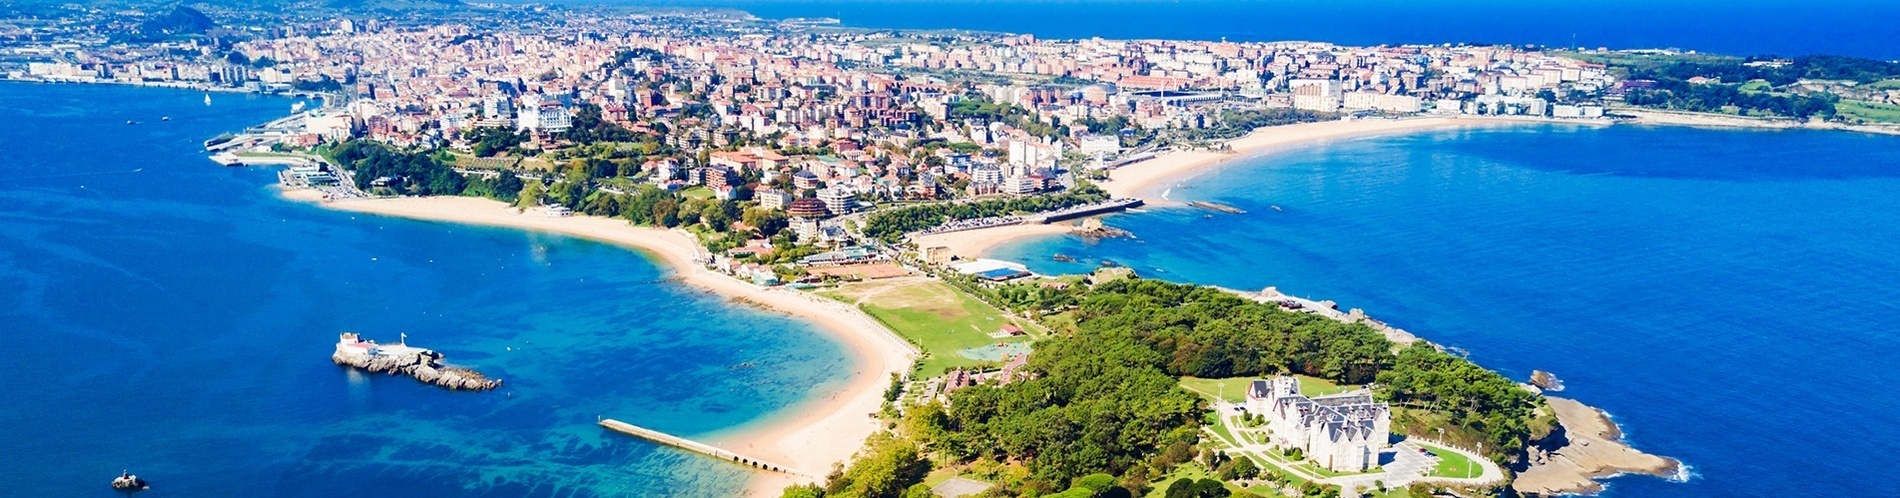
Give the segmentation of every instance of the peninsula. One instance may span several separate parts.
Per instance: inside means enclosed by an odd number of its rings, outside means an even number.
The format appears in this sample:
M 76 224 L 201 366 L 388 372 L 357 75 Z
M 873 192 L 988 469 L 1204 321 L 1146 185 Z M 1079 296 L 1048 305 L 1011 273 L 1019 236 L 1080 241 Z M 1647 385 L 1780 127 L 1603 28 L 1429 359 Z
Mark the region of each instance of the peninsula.
M 1653 98 L 1610 62 L 1534 47 L 1447 45 L 1352 47 L 1310 42 L 1253 43 L 1157 40 L 1049 40 L 1010 34 L 888 32 L 688 10 L 627 16 L 582 9 L 492 6 L 463 23 L 405 17 L 314 20 L 277 33 L 240 36 L 193 52 L 167 49 L 172 40 L 7 68 L 8 79 L 169 85 L 320 96 L 322 104 L 211 144 L 222 163 L 282 166 L 283 195 L 332 209 L 385 216 L 550 232 L 624 246 L 651 254 L 691 286 L 818 324 L 849 349 L 855 367 L 845 388 L 700 443 L 640 429 L 636 413 L 590 423 L 766 468 L 748 488 L 756 496 L 859 496 L 997 489 L 1005 494 L 1138 494 L 1184 486 L 1266 495 L 1333 495 L 1381 488 L 1394 494 L 1583 492 L 1617 471 L 1671 475 L 1678 463 L 1630 449 L 1599 411 L 1537 391 L 1388 325 L 1325 303 L 1148 280 L 1123 267 L 1076 275 L 1036 275 L 1017 263 L 982 259 L 986 249 L 1009 239 L 1071 231 L 1065 220 L 1146 205 L 1167 208 L 1170 183 L 1255 154 L 1365 136 L 1537 122 L 1595 126 L 1646 119 L 1618 112 Z M 335 361 L 465 387 L 493 387 L 492 381 L 438 367 L 432 352 L 389 367 L 344 338 Z M 1351 425 L 1297 419 L 1285 407 L 1326 407 Z M 1325 430 L 1353 436 L 1352 446 L 1318 445 Z

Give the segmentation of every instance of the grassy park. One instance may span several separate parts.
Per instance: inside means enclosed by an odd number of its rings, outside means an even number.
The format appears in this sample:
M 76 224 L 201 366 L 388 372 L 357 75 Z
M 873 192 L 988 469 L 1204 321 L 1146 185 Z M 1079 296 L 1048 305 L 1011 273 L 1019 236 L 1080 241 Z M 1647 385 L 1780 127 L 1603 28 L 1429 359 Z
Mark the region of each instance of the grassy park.
M 1182 386 L 1209 399 L 1219 397 L 1228 402 L 1244 402 L 1250 383 L 1258 377 L 1240 377 L 1220 379 L 1208 379 L 1192 377 L 1184 377 L 1179 380 Z M 1311 397 L 1343 393 L 1356 386 L 1341 386 L 1327 380 L 1303 375 L 1294 375 L 1299 381 L 1302 394 Z
M 1851 100 L 1842 100 L 1835 104 L 1837 111 L 1841 114 L 1857 117 L 1870 122 L 1893 123 L 1900 122 L 1900 106 L 1889 104 L 1865 101 Z
M 1003 343 L 1028 342 L 1030 337 L 995 338 L 990 336 L 1007 324 L 1015 324 L 1034 336 L 1040 334 L 1040 328 L 1031 321 L 1011 316 L 939 281 L 914 278 L 899 278 L 843 284 L 834 288 L 817 291 L 820 295 L 857 306 L 907 340 L 918 346 L 925 354 L 919 374 L 926 377 L 939 375 L 952 368 L 978 366 L 986 362 L 959 355 L 957 351 Z
M 1482 474 L 1482 467 L 1461 453 L 1452 451 L 1436 445 L 1414 441 L 1417 444 L 1435 454 L 1440 460 L 1428 476 L 1434 477 L 1467 478 L 1477 477 Z

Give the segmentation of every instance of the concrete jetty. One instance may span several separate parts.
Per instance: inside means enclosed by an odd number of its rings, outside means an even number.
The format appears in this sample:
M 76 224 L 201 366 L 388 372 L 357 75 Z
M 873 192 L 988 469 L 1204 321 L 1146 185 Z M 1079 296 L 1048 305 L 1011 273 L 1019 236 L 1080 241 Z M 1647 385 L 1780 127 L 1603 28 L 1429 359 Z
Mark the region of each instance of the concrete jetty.
M 703 443 L 626 423 L 612 419 L 602 419 L 597 423 L 602 427 L 614 431 L 682 449 L 699 453 L 723 460 L 762 470 L 810 478 L 815 477 L 781 464 L 765 461 Z

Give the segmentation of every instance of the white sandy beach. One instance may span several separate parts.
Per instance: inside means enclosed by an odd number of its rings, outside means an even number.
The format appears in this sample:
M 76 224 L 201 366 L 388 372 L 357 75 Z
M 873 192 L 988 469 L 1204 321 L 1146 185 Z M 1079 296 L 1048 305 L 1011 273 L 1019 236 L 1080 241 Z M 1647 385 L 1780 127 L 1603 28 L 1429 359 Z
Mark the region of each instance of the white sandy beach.
M 1227 142 L 1232 151 L 1171 151 L 1155 158 L 1112 170 L 1109 180 L 1098 183 L 1104 190 L 1118 197 L 1138 197 L 1150 204 L 1166 203 L 1162 197 L 1163 185 L 1200 171 L 1281 148 L 1303 145 L 1326 140 L 1447 128 L 1497 125 L 1546 121 L 1533 119 L 1489 118 L 1473 116 L 1457 117 L 1431 117 L 1396 119 L 1379 118 L 1329 121 L 1266 127 L 1260 128 L 1243 137 Z
M 775 473 L 757 473 L 747 489 L 750 496 L 777 496 L 784 486 L 801 482 L 819 482 L 835 462 L 846 461 L 881 424 L 873 416 L 882 406 L 882 393 L 893 372 L 908 372 L 916 355 L 914 348 L 858 309 L 793 290 L 761 288 L 705 269 L 700 263 L 703 251 L 694 239 L 682 231 L 632 226 L 621 220 L 591 216 L 549 217 L 533 210 L 523 213 L 499 201 L 464 197 L 431 197 L 346 200 L 319 204 L 332 209 L 397 217 L 541 231 L 585 238 L 644 250 L 658 256 L 688 283 L 726 296 L 745 300 L 816 323 L 848 347 L 857 368 L 844 388 L 808 401 L 747 427 L 736 428 L 715 438 L 709 443 L 760 459 L 789 465 L 809 477 L 801 478 Z M 287 198 L 321 202 L 320 195 L 309 190 L 285 191 Z M 637 423 L 639 414 L 605 414 Z
M 1163 186 L 1206 169 L 1278 149 L 1294 147 L 1325 140 L 1456 127 L 1484 126 L 1547 121 L 1534 119 L 1492 118 L 1466 116 L 1395 119 L 1367 119 L 1318 122 L 1260 128 L 1246 136 L 1230 141 L 1231 151 L 1172 151 L 1152 159 L 1113 170 L 1109 180 L 1097 182 L 1104 190 L 1117 197 L 1137 197 L 1149 204 L 1167 204 L 1167 200 L 1161 197 Z M 1038 236 L 1068 233 L 1073 227 L 1068 224 L 1050 225 L 1025 224 L 921 236 L 913 240 L 919 248 L 943 246 L 949 248 L 951 254 L 963 259 L 978 259 L 989 249 L 1015 240 Z
M 990 248 L 1015 240 L 1038 236 L 1069 233 L 1074 227 L 1072 223 L 1056 223 L 1052 224 L 1023 224 L 927 235 L 914 238 L 918 248 L 947 247 L 952 255 L 965 260 L 980 258 Z

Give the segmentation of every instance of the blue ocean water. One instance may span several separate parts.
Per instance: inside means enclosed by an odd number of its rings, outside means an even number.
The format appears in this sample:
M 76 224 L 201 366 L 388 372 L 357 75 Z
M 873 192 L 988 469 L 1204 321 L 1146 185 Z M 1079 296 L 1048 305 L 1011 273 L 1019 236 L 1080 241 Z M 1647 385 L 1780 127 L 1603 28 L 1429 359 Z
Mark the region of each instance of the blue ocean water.
M 1890 23 L 1900 16 L 1900 3 L 1886 0 L 1680 0 L 1663 2 L 1642 0 L 864 0 L 580 0 L 584 3 L 738 8 L 764 18 L 831 17 L 858 28 L 957 29 L 1028 33 L 1049 38 L 1151 38 L 1250 41 L 1310 40 L 1355 45 L 1398 44 L 1482 43 L 1623 49 L 1668 47 L 1738 55 L 1777 54 L 1787 56 L 1821 53 L 1888 59 L 1900 58 L 1900 35 Z
M 805 323 L 741 306 L 679 284 L 647 257 L 621 248 L 560 236 L 345 214 L 276 198 L 271 170 L 227 169 L 205 159 L 201 140 L 286 114 L 290 100 L 220 94 L 206 107 L 199 93 L 175 90 L 0 83 L 0 230 L 0 373 L 0 482 L 5 496 L 108 496 L 110 479 L 126 468 L 152 481 L 155 489 L 141 496 L 710 496 L 736 493 L 747 473 L 735 466 L 607 433 L 593 424 L 600 415 L 686 435 L 706 435 L 754 421 L 841 385 L 852 364 L 841 347 Z M 338 332 L 348 330 L 438 349 L 454 362 L 506 379 L 503 389 L 485 393 L 448 392 L 405 378 L 354 374 L 327 360 Z
M 1900 397 L 1889 357 L 1900 345 L 1900 284 L 1900 137 L 1807 131 L 1739 131 L 1629 126 L 1532 125 L 1340 140 L 1245 160 L 1178 183 L 1168 194 L 1175 200 L 1211 200 L 1243 208 L 1245 214 L 1224 214 L 1189 207 L 1151 208 L 1105 219 L 1137 236 L 1091 244 L 1065 235 L 998 247 L 989 256 L 1022 261 L 1040 273 L 1082 272 L 1107 258 L 1151 277 L 1253 290 L 1272 285 L 1289 294 L 1335 300 L 1437 342 L 1469 350 L 1473 360 L 1522 380 L 1534 369 L 1552 370 L 1567 382 L 1565 395 L 1605 409 L 1619 421 L 1636 447 L 1686 461 L 1694 475 L 1686 484 L 1639 476 L 1612 481 L 1614 496 L 1865 496 L 1889 494 L 1890 456 L 1900 452 L 1900 443 L 1882 435 L 1900 432 Z M 1076 256 L 1074 264 L 1051 261 L 1053 252 Z

